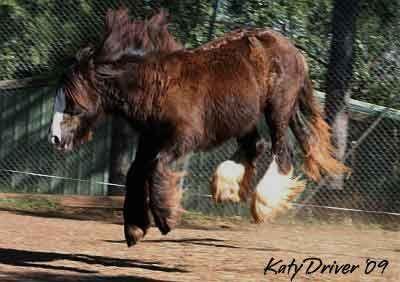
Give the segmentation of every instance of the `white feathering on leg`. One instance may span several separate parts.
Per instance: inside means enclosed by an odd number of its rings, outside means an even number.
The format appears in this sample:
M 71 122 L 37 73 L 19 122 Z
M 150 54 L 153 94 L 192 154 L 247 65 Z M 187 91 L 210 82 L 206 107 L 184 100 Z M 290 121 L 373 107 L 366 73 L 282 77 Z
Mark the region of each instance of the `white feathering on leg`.
M 293 167 L 287 175 L 279 173 L 279 168 L 274 156 L 273 160 L 270 165 L 267 171 L 256 187 L 256 191 L 253 195 L 251 206 L 251 211 L 254 219 L 257 223 L 272 219 L 279 213 L 289 208 L 289 202 L 305 189 L 305 182 L 300 180 L 299 177 L 293 179 Z
M 225 201 L 238 202 L 240 201 L 239 192 L 240 187 L 240 183 L 244 176 L 245 170 L 244 166 L 231 160 L 227 160 L 220 164 L 217 168 L 213 176 L 212 184 L 211 190 L 213 195 L 213 199 L 217 202 Z

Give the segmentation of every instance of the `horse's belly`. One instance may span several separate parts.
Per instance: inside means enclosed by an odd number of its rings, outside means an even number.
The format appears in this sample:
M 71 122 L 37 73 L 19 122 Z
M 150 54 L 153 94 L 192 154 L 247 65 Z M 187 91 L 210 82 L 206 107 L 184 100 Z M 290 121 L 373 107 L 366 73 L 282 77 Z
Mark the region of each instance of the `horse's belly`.
M 235 82 L 231 82 L 231 87 L 224 89 L 215 88 L 214 90 L 207 98 L 204 105 L 205 114 L 204 125 L 205 136 L 207 140 L 203 140 L 210 146 L 218 145 L 226 141 L 231 138 L 241 137 L 242 136 L 255 127 L 260 117 L 261 108 L 260 107 L 260 96 L 257 87 L 245 84 L 242 90 Z
M 236 111 L 232 110 L 230 114 L 220 115 L 218 116 L 218 120 L 214 121 L 212 126 L 210 126 L 207 136 L 210 137 L 205 143 L 207 143 L 206 147 L 211 148 L 220 145 L 225 142 L 232 138 L 240 137 L 244 135 L 253 129 L 257 124 L 261 115 L 257 112 L 247 113 L 241 113 L 240 111 Z

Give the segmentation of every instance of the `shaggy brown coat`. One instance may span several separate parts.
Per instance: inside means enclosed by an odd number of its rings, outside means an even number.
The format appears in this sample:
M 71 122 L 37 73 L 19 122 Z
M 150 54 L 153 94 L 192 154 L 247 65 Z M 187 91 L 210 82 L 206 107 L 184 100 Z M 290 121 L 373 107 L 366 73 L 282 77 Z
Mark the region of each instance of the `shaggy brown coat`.
M 242 151 L 250 165 L 262 151 L 256 125 L 264 115 L 271 131 L 272 147 L 280 172 L 286 174 L 291 168 L 290 152 L 286 134 L 290 125 L 305 153 L 305 171 L 313 180 L 318 180 L 322 173 L 337 174 L 345 170 L 344 166 L 333 158 L 329 129 L 322 117 L 318 105 L 314 99 L 305 59 L 289 40 L 278 33 L 267 29 L 248 29 L 235 31 L 193 50 L 184 50 L 166 32 L 166 24 L 159 17 L 152 29 L 146 31 L 159 36 L 141 35 L 142 41 L 137 41 L 138 30 L 145 30 L 146 24 L 137 23 L 134 27 L 124 10 L 107 14 L 105 38 L 99 48 L 84 51 L 70 73 L 68 81 L 63 85 L 70 102 L 75 101 L 89 109 L 86 114 L 100 113 L 121 114 L 137 129 L 141 136 L 135 161 L 128 175 L 125 208 L 125 235 L 129 246 L 144 237 L 149 225 L 147 211 L 150 206 L 156 224 L 163 234 L 167 233 L 175 226 L 180 214 L 179 200 L 180 193 L 176 186 L 178 176 L 168 169 L 171 162 L 193 151 L 209 150 L 234 137 L 247 149 Z M 157 42 L 151 39 L 158 38 L 158 48 L 138 48 L 144 42 Z M 249 169 L 250 178 L 254 173 Z

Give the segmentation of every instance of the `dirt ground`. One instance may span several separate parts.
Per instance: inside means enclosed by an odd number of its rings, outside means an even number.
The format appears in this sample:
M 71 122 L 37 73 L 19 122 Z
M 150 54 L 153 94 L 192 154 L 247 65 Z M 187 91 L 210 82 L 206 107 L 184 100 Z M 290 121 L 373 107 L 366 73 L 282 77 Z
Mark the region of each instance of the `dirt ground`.
M 271 258 L 284 261 L 271 267 L 277 271 L 282 263 L 289 264 L 293 258 L 299 265 L 305 258 L 319 258 L 326 264 L 354 264 L 360 266 L 351 274 L 318 273 L 305 274 L 306 264 L 295 277 L 293 281 L 400 281 L 400 232 L 384 230 L 373 226 L 357 226 L 308 223 L 267 224 L 257 226 L 234 219 L 206 218 L 199 216 L 186 216 L 181 226 L 166 236 L 161 236 L 157 229 L 152 228 L 144 241 L 131 248 L 127 248 L 123 239 L 120 213 L 109 209 L 102 212 L 81 209 L 77 212 L 71 212 L 66 209 L 58 209 L 53 206 L 44 208 L 36 205 L 12 206 L 9 200 L 5 206 L 0 203 L 0 281 L 5 282 L 12 281 L 35 282 L 79 281 L 90 282 L 100 281 L 121 282 L 144 281 L 289 281 L 294 271 L 275 274 L 270 270 L 264 276 L 264 269 Z M 379 262 L 384 259 L 390 262 L 382 275 L 383 262 L 369 274 L 364 274 L 367 258 Z

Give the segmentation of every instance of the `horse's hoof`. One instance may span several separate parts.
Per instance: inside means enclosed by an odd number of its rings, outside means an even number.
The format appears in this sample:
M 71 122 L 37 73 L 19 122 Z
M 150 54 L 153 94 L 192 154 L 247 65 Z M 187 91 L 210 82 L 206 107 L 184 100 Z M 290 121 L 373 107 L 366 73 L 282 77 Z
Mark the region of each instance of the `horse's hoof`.
M 180 207 L 177 207 L 170 209 L 167 216 L 164 215 L 166 212 L 164 211 L 161 216 L 160 213 L 153 211 L 153 215 L 154 221 L 155 224 L 163 235 L 167 234 L 176 227 L 180 219 L 182 214 L 185 211 Z
M 137 243 L 144 237 L 145 233 L 141 228 L 134 225 L 125 225 L 124 228 L 125 237 L 127 244 L 128 247 L 130 247 L 136 244 Z
M 166 235 L 173 229 L 167 224 L 162 224 L 159 228 L 160 231 L 162 235 Z
M 266 174 L 257 186 L 252 198 L 251 205 L 251 213 L 253 218 L 256 223 L 260 223 L 273 220 L 280 214 L 281 214 L 290 208 L 291 201 L 304 191 L 305 185 L 305 181 L 300 180 L 299 177 L 294 178 L 292 169 L 288 174 L 279 174 L 276 163 L 272 163 Z
M 154 216 L 155 225 L 157 226 L 163 236 L 169 233 L 176 225 L 177 219 L 173 219 L 175 218 L 173 217 Z
M 257 192 L 255 192 L 251 200 L 251 205 L 250 209 L 252 217 L 255 223 L 259 224 L 267 221 L 271 221 L 276 217 L 278 213 L 277 212 L 278 210 L 271 207 L 268 203 L 266 199 L 262 198 Z M 279 209 L 279 210 L 283 210 L 283 206 Z
M 214 201 L 218 203 L 221 202 L 239 202 L 240 200 L 239 192 L 240 188 L 240 184 L 244 176 L 245 170 L 244 166 L 233 161 L 229 160 L 220 164 L 217 168 L 213 176 L 211 184 L 211 193 L 212 191 Z

